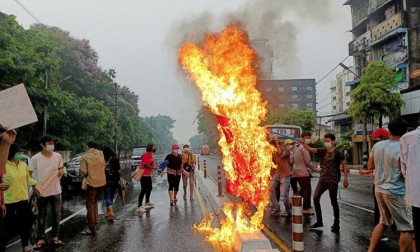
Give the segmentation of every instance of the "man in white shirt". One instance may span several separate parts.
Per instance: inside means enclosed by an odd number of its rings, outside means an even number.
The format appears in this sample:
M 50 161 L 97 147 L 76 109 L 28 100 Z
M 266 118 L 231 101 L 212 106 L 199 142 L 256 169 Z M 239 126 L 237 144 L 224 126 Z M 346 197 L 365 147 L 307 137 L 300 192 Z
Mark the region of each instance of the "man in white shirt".
M 50 186 L 46 186 L 40 193 L 38 200 L 38 207 L 39 211 L 38 222 L 38 242 L 32 247 L 36 250 L 42 249 L 46 245 L 45 226 L 45 222 L 48 204 L 50 204 L 52 217 L 52 241 L 55 246 L 60 246 L 63 242 L 58 238 L 59 228 L 59 224 L 61 220 L 61 189 L 60 180 L 56 178 Z M 41 151 L 32 157 L 29 166 L 30 173 L 41 183 L 53 174 L 60 178 L 64 175 L 62 156 L 58 153 L 54 152 L 55 141 L 50 135 L 45 135 L 41 137 L 39 142 L 42 149 Z
M 402 136 L 400 140 L 400 156 L 401 166 L 402 172 L 405 178 L 406 186 L 406 199 L 407 205 L 412 207 L 413 222 L 414 230 L 414 240 L 418 249 L 420 246 L 420 126 L 418 128 Z

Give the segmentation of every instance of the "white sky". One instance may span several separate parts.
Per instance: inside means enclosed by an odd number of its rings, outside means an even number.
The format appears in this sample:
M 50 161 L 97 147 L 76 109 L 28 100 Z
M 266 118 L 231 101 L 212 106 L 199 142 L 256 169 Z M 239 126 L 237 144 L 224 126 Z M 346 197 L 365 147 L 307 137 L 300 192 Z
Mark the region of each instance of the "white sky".
M 91 45 L 98 53 L 100 58 L 99 63 L 105 69 L 114 68 L 117 72 L 116 81 L 121 85 L 125 85 L 139 95 L 140 100 L 139 104 L 141 116 L 168 115 L 176 120 L 174 137 L 182 143 L 186 141 L 196 133 L 196 127 L 193 123 L 197 110 L 201 105 L 199 94 L 195 87 L 186 81 L 186 76 L 178 72 L 175 48 L 168 47 L 168 34 L 182 21 L 205 11 L 216 17 L 237 10 L 248 1 L 242 0 L 153 0 L 125 0 L 121 1 L 111 0 L 38 0 L 34 1 L 20 0 L 42 23 L 69 31 L 72 36 L 89 40 Z M 303 21 L 292 9 L 284 10 L 286 18 L 297 27 L 297 54 L 301 67 L 298 75 L 292 78 L 311 78 L 320 79 L 348 55 L 348 43 L 352 38 L 351 33 L 347 32 L 351 29 L 350 9 L 342 5 L 343 0 L 326 0 L 329 4 L 327 22 Z M 27 28 L 35 22 L 14 0 L 1 0 L 0 11 L 17 16 L 18 22 Z M 326 113 L 331 112 L 329 90 L 330 82 L 341 69 L 338 69 L 317 85 L 318 108 L 323 107 L 320 111 Z M 310 4 L 313 1 L 303 0 L 296 0 Z M 345 63 L 352 66 L 351 57 Z

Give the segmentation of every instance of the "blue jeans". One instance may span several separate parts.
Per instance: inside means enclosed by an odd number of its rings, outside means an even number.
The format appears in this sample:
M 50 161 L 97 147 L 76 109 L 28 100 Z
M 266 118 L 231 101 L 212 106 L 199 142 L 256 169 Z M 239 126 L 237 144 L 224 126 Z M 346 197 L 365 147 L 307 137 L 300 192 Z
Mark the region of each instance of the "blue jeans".
M 273 207 L 273 211 L 280 211 L 280 206 L 278 200 L 277 202 L 276 193 L 276 187 L 277 189 L 279 184 L 280 186 L 280 200 L 282 200 L 284 204 L 285 210 L 287 213 L 291 213 L 291 205 L 289 197 L 290 181 L 290 177 L 280 178 L 276 176 L 273 176 L 270 182 L 270 193 L 271 191 L 270 199 L 270 203 L 271 203 Z
M 107 208 L 110 207 L 112 207 L 113 203 L 113 199 L 117 188 L 117 185 L 113 183 L 107 183 L 104 190 L 104 194 L 105 204 Z

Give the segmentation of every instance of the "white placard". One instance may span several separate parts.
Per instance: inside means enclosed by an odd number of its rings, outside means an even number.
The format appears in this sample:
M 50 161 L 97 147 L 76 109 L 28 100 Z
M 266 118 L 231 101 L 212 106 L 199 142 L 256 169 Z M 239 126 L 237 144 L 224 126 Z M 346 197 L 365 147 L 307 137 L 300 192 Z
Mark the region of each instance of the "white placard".
M 34 122 L 38 121 L 37 117 L 28 95 L 25 88 L 24 84 L 20 84 L 11 88 L 4 90 L 0 92 L 0 125 L 6 130 L 19 128 L 19 127 L 27 125 Z
M 50 195 L 51 190 L 56 189 L 54 188 L 57 182 L 58 184 L 60 179 L 58 176 L 58 169 L 54 169 L 50 171 L 43 181 L 37 183 L 36 187 L 40 192 L 41 196 L 48 195 Z

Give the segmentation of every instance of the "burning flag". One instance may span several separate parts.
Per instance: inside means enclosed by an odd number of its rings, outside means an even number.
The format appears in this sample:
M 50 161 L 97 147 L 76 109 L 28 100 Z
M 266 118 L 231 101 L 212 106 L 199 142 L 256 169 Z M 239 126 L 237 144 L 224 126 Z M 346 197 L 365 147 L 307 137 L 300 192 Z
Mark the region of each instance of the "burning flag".
M 247 210 L 244 204 L 226 204 L 224 210 L 226 217 L 221 223 L 221 229 L 211 228 L 211 219 L 205 219 L 197 228 L 211 233 L 206 239 L 213 241 L 218 241 L 228 246 L 233 243 L 236 231 L 243 233 L 253 233 L 261 229 L 264 210 L 269 200 L 269 185 L 270 169 L 273 165 L 272 160 L 272 150 L 267 139 L 267 130 L 259 125 L 267 116 L 266 102 L 262 101 L 260 92 L 256 89 L 257 76 L 255 66 L 256 52 L 248 45 L 248 36 L 239 26 L 231 25 L 222 30 L 219 34 L 207 34 L 204 43 L 201 47 L 192 43 L 186 43 L 179 50 L 179 60 L 185 70 L 189 75 L 191 81 L 195 82 L 202 94 L 202 99 L 211 112 L 217 115 L 218 127 L 220 134 L 219 146 L 223 154 L 223 163 L 227 179 L 227 186 L 232 194 L 240 197 L 257 208 L 256 212 L 251 218 L 250 222 L 242 216 Z

